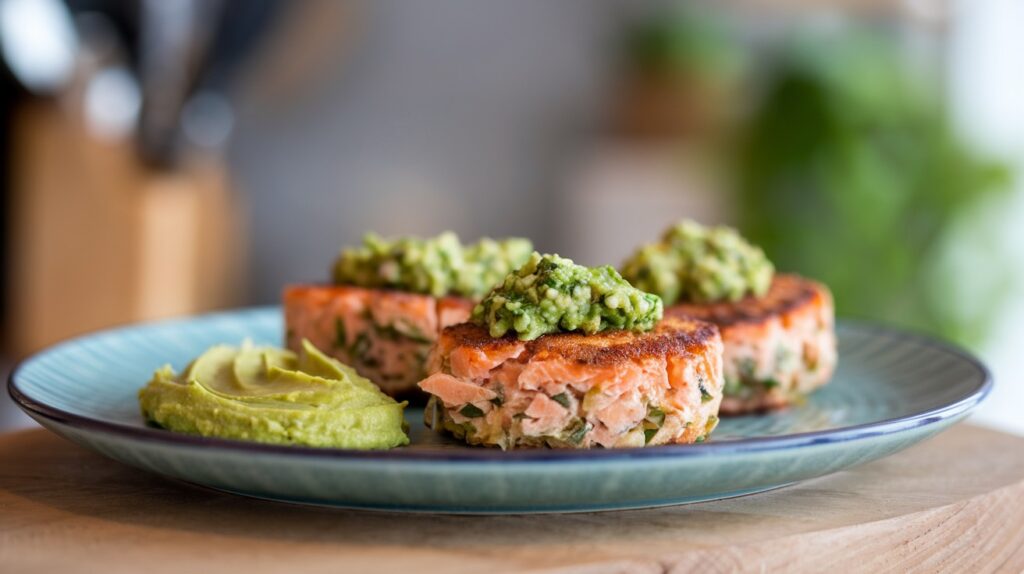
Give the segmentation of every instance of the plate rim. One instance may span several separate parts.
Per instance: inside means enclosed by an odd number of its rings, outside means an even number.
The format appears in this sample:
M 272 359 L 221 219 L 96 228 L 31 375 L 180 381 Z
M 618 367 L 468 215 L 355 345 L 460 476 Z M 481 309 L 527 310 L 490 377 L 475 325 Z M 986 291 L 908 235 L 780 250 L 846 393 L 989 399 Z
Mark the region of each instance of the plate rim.
M 240 315 L 279 312 L 280 306 L 262 306 L 135 323 L 96 331 L 67 339 L 43 349 L 16 363 L 7 379 L 8 393 L 15 404 L 27 413 L 76 429 L 111 434 L 142 442 L 155 442 L 175 447 L 202 447 L 254 454 L 338 460 L 365 460 L 390 463 L 409 463 L 450 462 L 467 464 L 559 461 L 594 462 L 645 459 L 670 459 L 784 451 L 810 446 L 842 443 L 903 432 L 938 423 L 967 413 L 988 397 L 994 385 L 991 372 L 978 358 L 963 348 L 932 336 L 855 318 L 844 318 L 837 322 L 840 327 L 886 333 L 946 352 L 967 362 L 979 375 L 980 383 L 975 390 L 955 401 L 929 409 L 898 417 L 832 429 L 782 435 L 707 442 L 699 444 L 671 445 L 629 449 L 516 449 L 506 451 L 482 447 L 459 450 L 413 450 L 402 448 L 366 451 L 362 450 L 281 445 L 178 433 L 152 427 L 127 425 L 69 412 L 34 399 L 18 387 L 17 378 L 26 365 L 62 348 L 92 337 L 127 329 L 223 318 L 237 319 Z

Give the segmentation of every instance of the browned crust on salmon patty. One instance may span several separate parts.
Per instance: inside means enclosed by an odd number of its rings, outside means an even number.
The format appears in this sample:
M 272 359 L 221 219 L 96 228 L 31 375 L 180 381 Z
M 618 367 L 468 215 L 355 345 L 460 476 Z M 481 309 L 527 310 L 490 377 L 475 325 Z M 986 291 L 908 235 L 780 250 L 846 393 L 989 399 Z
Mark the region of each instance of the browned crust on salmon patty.
M 831 301 L 830 293 L 824 285 L 815 281 L 792 274 L 776 274 L 767 293 L 761 297 L 748 296 L 736 302 L 717 302 L 704 304 L 690 303 L 680 303 L 666 308 L 666 315 L 696 318 L 714 323 L 721 328 L 762 323 L 773 318 L 790 314 L 827 299 Z
M 464 323 L 444 328 L 442 336 L 456 346 L 475 348 L 485 352 L 496 351 L 525 343 L 525 353 L 519 357 L 523 360 L 555 356 L 581 364 L 594 365 L 606 365 L 645 357 L 697 352 L 705 347 L 708 341 L 719 336 L 719 329 L 713 324 L 688 317 L 667 317 L 658 323 L 652 331 L 644 332 L 618 330 L 586 335 L 574 332 L 548 334 L 532 341 L 520 342 L 512 332 L 500 338 L 491 338 L 486 327 L 470 323 Z

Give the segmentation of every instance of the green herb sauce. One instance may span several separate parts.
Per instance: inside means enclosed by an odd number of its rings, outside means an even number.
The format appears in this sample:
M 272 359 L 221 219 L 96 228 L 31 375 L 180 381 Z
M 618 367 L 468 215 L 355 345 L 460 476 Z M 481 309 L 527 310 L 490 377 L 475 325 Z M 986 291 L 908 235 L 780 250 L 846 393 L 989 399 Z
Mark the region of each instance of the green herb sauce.
M 682 221 L 667 230 L 659 241 L 642 246 L 623 265 L 621 274 L 637 288 L 659 295 L 668 306 L 680 301 L 698 302 L 735 301 L 747 295 L 762 296 L 768 291 L 774 274 L 774 267 L 761 249 L 749 243 L 733 229 L 726 227 L 706 227 L 691 221 Z
M 464 246 L 453 232 L 445 232 L 433 238 L 425 239 L 407 237 L 387 240 L 374 234 L 365 235 L 362 246 L 342 250 L 334 266 L 333 275 L 335 283 L 354 285 L 371 288 L 390 288 L 435 296 L 458 295 L 475 299 L 480 297 L 510 271 L 525 262 L 532 250 L 531 241 L 519 237 L 500 240 L 484 239 L 474 244 Z
M 610 266 L 588 268 L 556 255 L 541 255 L 534 252 L 523 266 L 507 275 L 502 283 L 495 287 L 473 311 L 473 322 L 487 326 L 492 337 L 500 337 L 511 331 L 516 333 L 520 340 L 533 340 L 547 333 L 578 331 L 591 334 L 613 329 L 624 329 L 642 331 L 650 330 L 664 313 L 661 298 L 633 287 Z

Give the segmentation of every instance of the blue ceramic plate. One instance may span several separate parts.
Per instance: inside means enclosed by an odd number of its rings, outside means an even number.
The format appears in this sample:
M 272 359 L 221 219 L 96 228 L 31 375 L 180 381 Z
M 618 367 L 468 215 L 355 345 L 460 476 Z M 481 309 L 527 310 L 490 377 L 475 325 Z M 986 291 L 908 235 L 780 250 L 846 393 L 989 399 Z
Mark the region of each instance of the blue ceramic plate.
M 724 419 L 708 443 L 639 449 L 572 451 L 540 450 L 500 451 L 456 444 L 423 428 L 420 411 L 408 410 L 413 445 L 383 452 L 286 447 L 183 435 L 147 426 L 140 415 L 135 394 L 157 367 L 168 362 L 178 368 L 216 342 L 235 344 L 248 337 L 259 343 L 280 344 L 282 327 L 278 308 L 264 308 L 147 324 L 101 332 L 62 343 L 25 361 L 12 375 L 8 388 L 15 401 L 38 422 L 64 437 L 124 463 L 170 477 L 231 492 L 282 501 L 383 510 L 464 513 L 568 512 L 652 507 L 747 495 L 830 473 L 894 453 L 944 429 L 963 418 L 991 389 L 990 377 L 982 364 L 961 350 L 931 340 L 863 324 L 847 323 L 839 326 L 840 365 L 834 380 L 799 407 L 775 414 Z

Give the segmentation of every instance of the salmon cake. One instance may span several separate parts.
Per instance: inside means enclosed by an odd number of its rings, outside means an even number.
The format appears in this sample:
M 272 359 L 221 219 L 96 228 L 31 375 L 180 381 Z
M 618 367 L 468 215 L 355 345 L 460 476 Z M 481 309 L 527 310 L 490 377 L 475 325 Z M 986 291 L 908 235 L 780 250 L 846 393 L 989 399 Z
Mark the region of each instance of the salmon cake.
M 722 415 L 735 415 L 777 409 L 791 404 L 829 381 L 837 363 L 836 339 L 834 331 L 834 307 L 830 291 L 820 283 L 793 274 L 775 274 L 768 291 L 762 296 L 749 295 L 737 301 L 722 301 L 710 303 L 681 303 L 665 308 L 666 316 L 695 318 L 713 323 L 719 327 L 724 345 L 724 362 L 725 394 L 720 411 Z
M 665 318 L 648 331 L 618 330 L 590 334 L 567 332 L 545 334 L 531 340 L 522 340 L 511 333 L 493 338 L 485 325 L 466 323 L 444 328 L 428 359 L 428 375 L 418 386 L 431 395 L 425 415 L 428 427 L 447 431 L 468 443 L 509 449 L 521 447 L 587 448 L 596 447 L 633 447 L 700 442 L 715 428 L 723 390 L 722 341 L 716 326 L 692 318 Z
M 463 244 L 454 233 L 445 232 L 431 238 L 402 237 L 389 240 L 370 233 L 365 237 L 361 246 L 342 249 L 332 269 L 334 285 L 304 285 L 288 287 L 283 296 L 287 347 L 296 351 L 304 338 L 374 382 L 390 395 L 414 400 L 422 396 L 415 384 L 424 376 L 424 362 L 441 328 L 468 320 L 476 302 L 511 269 L 523 262 L 532 252 L 531 242 L 520 238 L 492 239 L 484 238 L 473 244 Z
M 393 290 L 331 285 L 301 285 L 287 287 L 283 295 L 287 348 L 297 352 L 305 339 L 332 357 L 354 368 L 360 375 L 369 379 L 391 396 L 403 396 L 416 391 L 416 383 L 423 378 L 425 361 L 442 328 L 466 321 L 475 305 L 471 300 L 459 297 L 439 297 Z
M 724 226 L 705 226 L 693 221 L 683 220 L 668 228 L 657 241 L 641 246 L 622 266 L 622 276 L 639 288 L 658 295 L 663 299 L 666 315 L 692 317 L 714 323 L 720 328 L 724 346 L 725 395 L 721 409 L 722 415 L 733 415 L 777 409 L 802 400 L 805 395 L 828 382 L 836 364 L 836 341 L 834 331 L 834 309 L 831 294 L 824 285 L 795 275 L 780 275 L 761 248 L 749 242 L 734 229 Z

